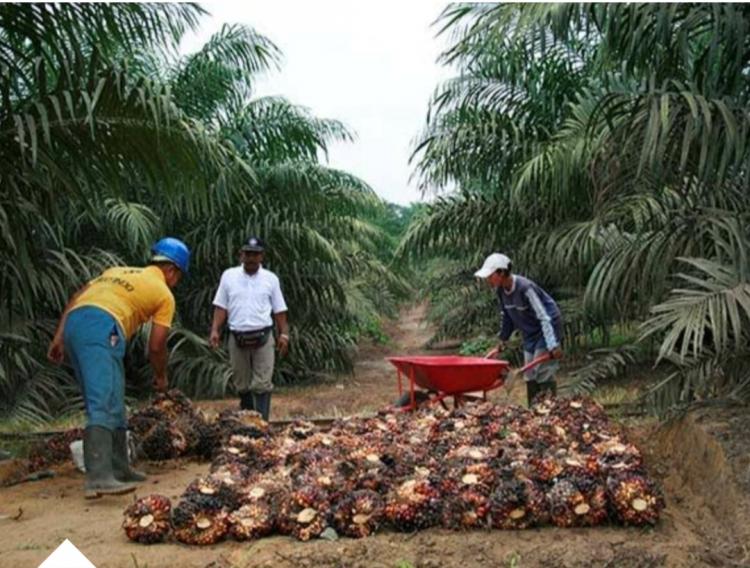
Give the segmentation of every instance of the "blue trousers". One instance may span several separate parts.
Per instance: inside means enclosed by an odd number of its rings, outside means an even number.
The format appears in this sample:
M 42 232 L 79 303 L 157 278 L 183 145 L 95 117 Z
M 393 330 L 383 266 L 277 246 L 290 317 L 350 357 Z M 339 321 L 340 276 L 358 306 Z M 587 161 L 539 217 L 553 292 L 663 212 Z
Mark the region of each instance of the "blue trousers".
M 91 306 L 84 306 L 73 310 L 68 314 L 64 329 L 64 343 L 66 355 L 72 365 L 83 395 L 87 418 L 87 427 L 100 426 L 112 430 L 128 427 L 124 402 L 125 386 L 124 359 L 126 348 L 126 341 L 115 319 L 105 311 Z

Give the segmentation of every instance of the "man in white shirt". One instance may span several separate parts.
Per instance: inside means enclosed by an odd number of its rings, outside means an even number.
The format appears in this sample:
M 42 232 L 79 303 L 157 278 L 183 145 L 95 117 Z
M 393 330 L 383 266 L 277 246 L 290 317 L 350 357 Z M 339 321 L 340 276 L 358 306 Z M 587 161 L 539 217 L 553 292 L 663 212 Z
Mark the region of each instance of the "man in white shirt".
M 279 279 L 274 273 L 262 267 L 265 249 L 264 241 L 257 237 L 250 237 L 241 248 L 241 265 L 224 271 L 213 303 L 214 307 L 213 319 L 209 342 L 213 348 L 219 347 L 222 326 L 227 322 L 230 332 L 228 340 L 235 388 L 240 394 L 240 408 L 259 411 L 265 420 L 269 419 L 273 372 L 275 360 L 274 345 L 278 347 L 280 355 L 284 356 L 288 352 L 289 336 L 287 313 L 288 309 L 281 291 Z M 274 340 L 273 333 L 274 322 L 278 332 L 278 338 Z

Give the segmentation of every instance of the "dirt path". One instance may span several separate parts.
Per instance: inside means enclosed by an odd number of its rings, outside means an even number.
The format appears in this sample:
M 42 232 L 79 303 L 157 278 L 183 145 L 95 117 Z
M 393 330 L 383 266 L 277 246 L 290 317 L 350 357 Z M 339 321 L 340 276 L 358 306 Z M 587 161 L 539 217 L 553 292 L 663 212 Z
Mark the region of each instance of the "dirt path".
M 388 344 L 378 345 L 369 344 L 360 348 L 353 374 L 335 377 L 314 385 L 277 389 L 272 398 L 272 419 L 286 419 L 300 417 L 333 417 L 374 412 L 392 402 L 397 396 L 395 368 L 385 359 L 390 355 L 416 354 L 424 352 L 424 346 L 433 333 L 423 322 L 425 309 L 424 304 L 405 308 L 397 321 L 385 323 L 385 331 L 389 339 Z M 238 404 L 236 400 L 201 402 L 201 408 L 216 411 Z
M 591 529 L 542 529 L 522 531 L 460 532 L 433 529 L 413 534 L 382 533 L 360 541 L 348 539 L 302 543 L 281 536 L 248 543 L 229 541 L 201 549 L 172 543 L 148 546 L 129 543 L 120 527 L 123 510 L 134 496 L 113 497 L 87 502 L 81 496 L 82 475 L 67 466 L 54 479 L 0 489 L 0 567 L 36 567 L 67 537 L 98 567 L 137 567 L 222 568 L 251 566 L 423 567 L 450 566 L 549 567 L 612 567 L 625 568 L 715 566 L 744 566 L 742 540 L 728 529 L 747 524 L 748 518 L 736 503 L 747 503 L 747 493 L 735 485 L 727 462 L 732 452 L 745 456 L 746 445 L 725 455 L 712 436 L 712 429 L 693 420 L 660 428 L 643 426 L 633 433 L 642 443 L 652 473 L 664 482 L 668 506 L 657 528 L 646 530 L 608 526 Z M 274 396 L 275 417 L 346 414 L 374 410 L 393 399 L 396 379 L 389 363 L 383 359 L 387 354 L 420 352 L 430 332 L 420 325 L 422 308 L 411 308 L 389 331 L 392 338 L 390 345 L 363 348 L 353 376 L 312 387 L 283 390 Z M 207 463 L 173 462 L 167 465 L 145 464 L 151 478 L 138 494 L 160 493 L 176 500 L 190 481 L 209 470 Z M 729 436 L 733 439 L 744 437 L 750 424 L 743 423 Z M 236 401 L 221 401 L 208 405 L 216 409 Z

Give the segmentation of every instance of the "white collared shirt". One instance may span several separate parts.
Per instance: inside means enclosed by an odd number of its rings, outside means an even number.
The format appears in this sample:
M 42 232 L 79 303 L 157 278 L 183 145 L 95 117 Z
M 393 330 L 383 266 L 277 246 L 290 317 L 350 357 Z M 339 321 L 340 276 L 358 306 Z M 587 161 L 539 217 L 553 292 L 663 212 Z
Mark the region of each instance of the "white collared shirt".
M 217 292 L 212 304 L 228 311 L 228 329 L 235 331 L 250 331 L 268 327 L 273 324 L 272 315 L 283 312 L 288 310 L 281 290 L 279 278 L 272 272 L 265 269 L 261 266 L 255 274 L 249 275 L 241 264 L 240 266 L 226 269 L 222 275 Z

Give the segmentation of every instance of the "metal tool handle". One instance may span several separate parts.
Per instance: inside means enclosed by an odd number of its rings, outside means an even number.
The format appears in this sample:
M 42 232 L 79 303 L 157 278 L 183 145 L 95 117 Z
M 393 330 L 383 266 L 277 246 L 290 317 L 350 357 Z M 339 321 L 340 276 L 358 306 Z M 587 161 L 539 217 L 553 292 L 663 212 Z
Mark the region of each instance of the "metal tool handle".
M 519 369 L 516 373 L 524 373 L 536 366 L 552 359 L 552 354 L 548 352 L 534 359 Z

